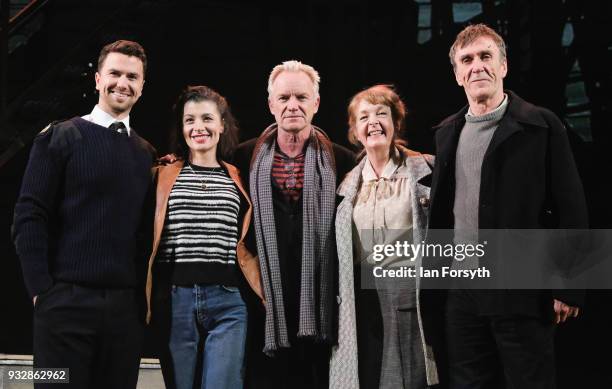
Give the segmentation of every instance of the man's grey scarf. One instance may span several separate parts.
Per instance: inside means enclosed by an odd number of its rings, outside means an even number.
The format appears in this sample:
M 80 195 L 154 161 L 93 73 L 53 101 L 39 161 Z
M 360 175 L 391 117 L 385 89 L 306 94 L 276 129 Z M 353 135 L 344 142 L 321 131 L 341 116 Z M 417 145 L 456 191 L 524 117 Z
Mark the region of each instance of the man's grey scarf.
M 304 172 L 304 184 L 302 192 L 303 224 L 302 258 L 298 337 L 311 337 L 317 340 L 325 341 L 330 339 L 331 335 L 330 277 L 330 262 L 333 258 L 333 221 L 335 210 L 335 200 L 336 178 L 333 151 L 330 143 L 326 136 L 320 129 L 313 127 L 306 150 Z M 277 126 L 273 125 L 266 129 L 257 142 L 251 164 L 250 181 L 250 192 L 254 207 L 254 224 L 266 306 L 264 353 L 271 355 L 281 347 L 290 347 L 285 315 L 273 203 L 271 173 L 276 144 Z

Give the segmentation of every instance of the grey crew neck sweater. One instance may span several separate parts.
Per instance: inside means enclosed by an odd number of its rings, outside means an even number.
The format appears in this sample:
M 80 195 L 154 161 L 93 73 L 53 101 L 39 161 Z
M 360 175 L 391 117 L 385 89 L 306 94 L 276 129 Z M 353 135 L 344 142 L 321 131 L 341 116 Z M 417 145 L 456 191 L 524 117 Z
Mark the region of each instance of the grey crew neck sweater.
M 501 119 L 505 114 L 508 103 L 508 98 L 506 95 L 499 107 L 492 111 L 480 116 L 474 116 L 468 112 L 465 116 L 466 121 L 462 129 L 457 147 L 455 169 L 455 178 L 456 186 L 453 212 L 454 212 L 455 243 L 462 243 L 476 242 L 477 238 L 479 207 L 479 200 L 482 162 L 487 149 Z

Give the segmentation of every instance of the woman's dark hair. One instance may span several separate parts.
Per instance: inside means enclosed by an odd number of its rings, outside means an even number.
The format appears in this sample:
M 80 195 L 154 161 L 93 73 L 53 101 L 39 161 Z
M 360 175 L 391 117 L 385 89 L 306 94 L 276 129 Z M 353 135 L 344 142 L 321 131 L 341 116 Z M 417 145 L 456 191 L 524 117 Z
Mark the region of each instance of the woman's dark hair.
M 216 153 L 217 160 L 226 160 L 230 159 L 238 144 L 239 136 L 239 131 L 236 119 L 232 114 L 226 99 L 217 92 L 206 86 L 187 86 L 180 94 L 174 106 L 175 126 L 171 139 L 172 149 L 174 154 L 181 157 L 185 160 L 189 160 L 190 150 L 183 136 L 183 122 L 184 106 L 189 102 L 193 102 L 210 101 L 216 104 L 218 110 L 225 130 L 220 135 Z

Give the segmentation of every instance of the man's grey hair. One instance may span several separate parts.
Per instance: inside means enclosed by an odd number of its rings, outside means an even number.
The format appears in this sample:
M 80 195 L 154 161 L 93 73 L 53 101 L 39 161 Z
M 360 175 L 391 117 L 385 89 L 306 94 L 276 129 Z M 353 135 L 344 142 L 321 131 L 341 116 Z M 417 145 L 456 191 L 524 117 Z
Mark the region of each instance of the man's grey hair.
M 318 73 L 312 66 L 304 64 L 302 62 L 295 60 L 289 60 L 282 63 L 274 67 L 270 74 L 267 88 L 269 97 L 271 97 L 272 93 L 273 84 L 276 79 L 278 75 L 284 71 L 295 72 L 303 72 L 310 78 L 313 83 L 315 97 L 319 97 L 319 89 L 320 77 Z
M 501 60 L 506 60 L 506 45 L 502 37 L 494 30 L 483 23 L 473 25 L 469 25 L 462 30 L 457 36 L 453 44 L 450 49 L 449 54 L 450 61 L 454 72 L 456 69 L 455 57 L 457 50 L 469 45 L 482 36 L 491 38 L 499 49 Z

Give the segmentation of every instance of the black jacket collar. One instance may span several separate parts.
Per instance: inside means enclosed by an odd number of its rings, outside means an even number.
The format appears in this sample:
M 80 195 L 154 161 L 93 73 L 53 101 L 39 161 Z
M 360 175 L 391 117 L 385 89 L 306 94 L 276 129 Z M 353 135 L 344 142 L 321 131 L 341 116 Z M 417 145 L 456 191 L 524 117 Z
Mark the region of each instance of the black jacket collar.
M 525 101 L 513 92 L 509 90 L 504 91 L 508 96 L 508 106 L 507 111 L 501 121 L 510 120 L 515 121 L 519 123 L 524 124 L 541 127 L 548 127 L 547 123 L 534 105 Z M 441 128 L 460 123 L 462 126 L 465 121 L 465 115 L 468 111 L 469 105 L 465 105 L 461 110 L 445 119 L 433 128 L 436 129 Z

